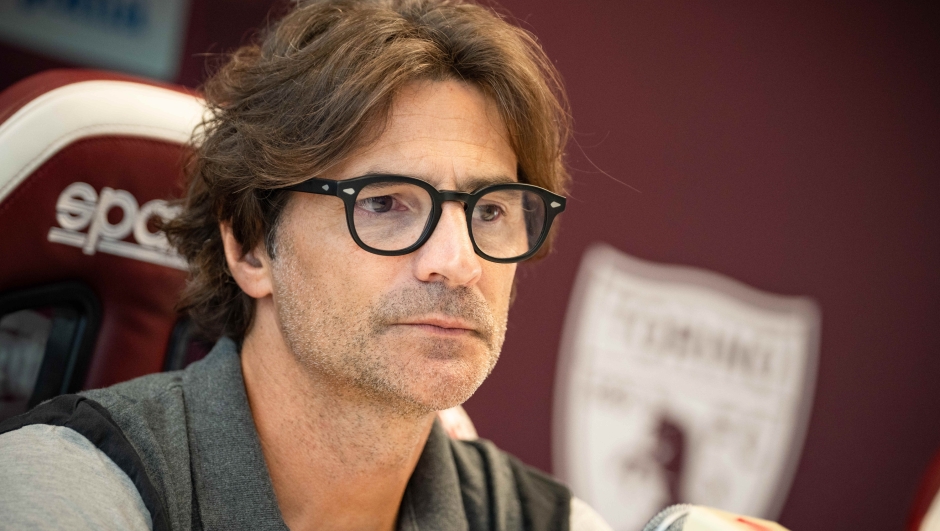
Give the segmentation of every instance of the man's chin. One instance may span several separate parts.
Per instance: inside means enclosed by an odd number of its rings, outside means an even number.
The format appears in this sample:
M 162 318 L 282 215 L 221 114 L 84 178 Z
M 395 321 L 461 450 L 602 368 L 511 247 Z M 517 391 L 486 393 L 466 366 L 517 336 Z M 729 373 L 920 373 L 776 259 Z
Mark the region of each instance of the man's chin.
M 422 368 L 406 382 L 404 392 L 415 405 L 427 412 L 447 409 L 463 403 L 472 396 L 488 375 L 491 369 L 491 363 L 470 363 L 465 359 L 443 358 L 438 357 L 425 360 Z

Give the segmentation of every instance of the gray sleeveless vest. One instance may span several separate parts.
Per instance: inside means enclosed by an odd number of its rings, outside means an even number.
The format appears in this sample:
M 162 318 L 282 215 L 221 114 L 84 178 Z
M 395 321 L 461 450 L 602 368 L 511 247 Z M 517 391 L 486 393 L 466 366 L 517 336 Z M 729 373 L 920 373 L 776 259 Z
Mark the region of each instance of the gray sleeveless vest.
M 0 434 L 31 424 L 46 424 L 70 427 L 90 440 L 130 476 L 150 512 L 155 530 L 286 530 L 275 497 L 245 393 L 237 346 L 229 339 L 221 339 L 207 357 L 182 371 L 150 375 L 104 389 L 57 397 L 20 416 L 0 423 Z M 497 530 L 568 531 L 571 492 L 556 481 L 499 450 L 490 441 L 453 441 L 436 422 L 406 490 L 399 514 L 399 530 Z

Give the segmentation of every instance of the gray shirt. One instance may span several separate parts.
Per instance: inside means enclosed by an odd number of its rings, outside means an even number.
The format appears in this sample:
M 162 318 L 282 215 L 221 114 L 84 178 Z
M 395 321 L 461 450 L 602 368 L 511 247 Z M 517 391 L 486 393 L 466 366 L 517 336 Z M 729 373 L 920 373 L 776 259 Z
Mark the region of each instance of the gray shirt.
M 187 527 L 194 511 L 198 512 L 206 529 L 263 528 L 284 529 L 245 395 L 235 344 L 223 340 L 199 367 L 173 375 L 155 375 L 88 395 L 105 406 L 141 454 L 158 491 L 165 493 L 172 528 Z M 137 487 L 128 474 L 86 437 L 68 427 L 34 423 L 0 436 L 0 529 L 153 529 L 152 517 Z M 489 443 L 477 443 L 479 454 L 451 441 L 436 424 L 403 498 L 399 529 L 467 529 L 465 489 L 467 471 L 489 466 L 493 471 L 486 481 L 495 491 L 512 491 L 512 476 L 484 462 L 498 462 L 505 457 Z M 574 497 L 571 501 L 570 528 L 576 531 L 609 531 L 609 527 L 589 506 Z M 500 521 L 491 523 L 498 529 L 516 529 L 521 513 L 510 503 L 497 511 L 485 510 L 480 514 L 495 514 Z M 182 441 L 185 451 L 165 443 L 174 440 Z M 202 502 L 191 505 L 195 490 Z M 135 419 L 141 416 L 149 418 L 146 423 Z

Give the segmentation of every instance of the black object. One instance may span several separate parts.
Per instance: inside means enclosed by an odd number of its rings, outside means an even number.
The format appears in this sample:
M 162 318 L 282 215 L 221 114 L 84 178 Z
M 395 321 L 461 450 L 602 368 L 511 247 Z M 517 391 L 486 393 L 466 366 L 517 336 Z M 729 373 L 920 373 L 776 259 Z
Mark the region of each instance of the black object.
M 440 191 L 427 182 L 411 177 L 387 174 L 372 174 L 340 181 L 314 178 L 283 189 L 287 190 L 339 197 L 344 201 L 348 228 L 352 237 L 361 248 L 372 253 L 385 256 L 396 256 L 411 253 L 423 245 L 431 236 L 441 216 L 443 203 L 447 201 L 463 202 L 466 214 L 468 231 L 476 254 L 490 261 L 498 263 L 514 263 L 527 259 L 535 254 L 548 236 L 554 217 L 565 210 L 566 199 L 543 188 L 523 183 L 503 183 L 486 186 L 473 192 Z M 354 213 L 359 194 L 366 187 L 384 183 L 404 183 L 419 187 L 427 192 L 432 202 L 432 206 L 422 232 L 416 241 L 401 249 L 378 249 L 362 241 L 356 229 Z M 543 204 L 544 219 L 541 227 L 536 227 L 537 237 L 530 241 L 528 251 L 517 256 L 507 257 L 494 257 L 481 250 L 473 236 L 472 217 L 476 204 L 486 193 L 511 190 L 530 193 L 538 197 Z
M 214 345 L 214 341 L 210 341 L 201 335 L 199 329 L 190 318 L 183 316 L 178 319 L 173 328 L 168 345 L 163 367 L 163 372 L 182 370 L 192 363 L 205 357 Z
M 0 295 L 0 316 L 18 311 L 43 307 L 53 307 L 51 328 L 36 383 L 26 407 L 31 408 L 40 403 L 61 394 L 72 393 L 81 390 L 91 357 L 101 320 L 101 306 L 95 293 L 86 285 L 80 282 L 70 281 L 8 292 Z

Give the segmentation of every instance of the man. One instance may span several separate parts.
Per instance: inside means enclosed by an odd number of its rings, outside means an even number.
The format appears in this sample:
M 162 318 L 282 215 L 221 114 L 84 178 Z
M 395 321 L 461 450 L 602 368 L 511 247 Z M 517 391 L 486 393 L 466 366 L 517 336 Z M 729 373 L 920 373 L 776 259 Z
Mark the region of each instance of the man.
M 435 421 L 436 413 L 466 401 L 493 369 L 502 346 L 517 263 L 546 253 L 553 218 L 564 209 L 563 191 L 569 178 L 562 162 L 568 120 L 557 75 L 531 36 L 478 6 L 446 1 L 330 1 L 301 4 L 271 28 L 261 44 L 240 48 L 205 87 L 212 112 L 194 152 L 182 215 L 166 224 L 167 235 L 192 267 L 182 306 L 207 333 L 221 338 L 206 359 L 181 372 L 153 375 L 109 388 L 55 399 L 0 428 L 0 480 L 8 493 L 0 496 L 6 526 L 23 527 L 201 529 L 607 529 L 599 517 L 561 485 L 481 441 L 451 441 Z

